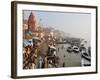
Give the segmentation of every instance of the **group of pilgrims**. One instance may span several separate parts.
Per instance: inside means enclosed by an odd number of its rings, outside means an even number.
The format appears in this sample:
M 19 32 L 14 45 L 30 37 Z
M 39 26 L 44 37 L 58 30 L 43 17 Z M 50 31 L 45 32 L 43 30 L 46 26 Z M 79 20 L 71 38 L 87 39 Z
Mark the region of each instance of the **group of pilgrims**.
M 33 39 L 32 41 L 32 45 L 28 45 L 24 47 L 23 48 L 23 69 L 32 69 L 47 68 L 53 68 L 58 67 L 59 63 L 59 57 L 57 55 L 57 51 L 55 42 L 52 41 L 47 44 L 47 49 L 46 54 L 43 54 L 41 50 L 41 46 L 43 49 L 42 43 L 41 45 L 42 41 L 43 40 Z

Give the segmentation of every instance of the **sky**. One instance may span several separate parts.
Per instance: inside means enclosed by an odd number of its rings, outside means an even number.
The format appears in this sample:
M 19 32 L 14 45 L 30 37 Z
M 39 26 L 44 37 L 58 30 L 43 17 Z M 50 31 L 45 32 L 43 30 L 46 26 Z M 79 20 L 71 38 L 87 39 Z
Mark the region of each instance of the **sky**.
M 81 38 L 82 38 L 90 42 L 91 36 L 91 14 L 86 13 L 82 13 L 68 12 L 59 12 L 45 11 L 32 11 L 24 10 L 24 19 L 28 19 L 29 16 L 31 12 L 34 14 L 37 22 L 38 24 L 40 19 L 41 20 L 41 24 L 47 27 L 54 27 L 54 28 L 65 32 L 69 34 L 74 37 Z

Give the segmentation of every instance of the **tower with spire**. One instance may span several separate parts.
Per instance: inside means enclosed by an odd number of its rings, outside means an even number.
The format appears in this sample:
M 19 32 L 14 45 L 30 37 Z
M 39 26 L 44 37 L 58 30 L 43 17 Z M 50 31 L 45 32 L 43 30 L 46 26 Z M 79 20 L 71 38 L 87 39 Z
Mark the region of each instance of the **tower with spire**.
M 31 12 L 28 19 L 28 31 L 34 32 L 36 27 L 36 23 L 34 14 Z

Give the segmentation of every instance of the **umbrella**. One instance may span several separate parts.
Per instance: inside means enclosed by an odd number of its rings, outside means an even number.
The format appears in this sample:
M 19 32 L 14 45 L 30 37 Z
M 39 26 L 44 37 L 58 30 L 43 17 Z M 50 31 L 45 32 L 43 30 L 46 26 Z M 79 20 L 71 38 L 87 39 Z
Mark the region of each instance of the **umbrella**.
M 32 37 L 32 40 L 40 40 L 40 38 L 38 37 Z

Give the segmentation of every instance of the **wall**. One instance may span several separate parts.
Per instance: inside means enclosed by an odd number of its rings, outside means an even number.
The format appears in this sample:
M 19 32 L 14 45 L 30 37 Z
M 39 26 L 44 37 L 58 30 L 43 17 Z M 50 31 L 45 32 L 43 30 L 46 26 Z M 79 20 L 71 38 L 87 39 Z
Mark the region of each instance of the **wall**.
M 10 49 L 11 45 L 11 10 L 10 12 L 11 8 L 10 9 L 11 5 L 11 0 L 0 0 L 0 80 L 13 80 L 15 79 L 11 79 L 10 76 L 10 72 L 11 68 L 10 70 L 11 66 L 10 66 L 11 64 L 11 47 Z M 54 79 L 59 80 L 100 80 L 100 70 L 99 68 L 99 73 L 97 74 L 80 75 L 69 76 L 53 77 L 47 78 L 49 77 L 41 78 L 35 78 L 35 80 L 56 80 Z M 32 1 L 36 1 L 45 2 L 49 2 L 54 3 L 52 2 L 59 3 L 70 4 L 89 5 L 97 5 L 98 7 L 98 15 L 100 12 L 100 0 L 29 0 Z M 99 48 L 100 45 L 100 37 L 98 37 L 98 48 Z M 100 67 L 100 63 L 99 65 L 100 60 L 98 57 L 98 63 L 98 67 Z M 100 51 L 99 49 L 98 50 L 98 56 L 99 58 L 100 57 L 99 53 Z M 100 16 L 98 16 L 98 23 L 100 20 Z M 32 78 L 28 79 L 25 80 L 32 80 Z M 100 25 L 98 25 L 98 30 L 99 32 L 99 27 Z M 97 33 L 100 35 L 100 32 Z M 22 79 L 20 80 L 24 80 L 26 79 Z

